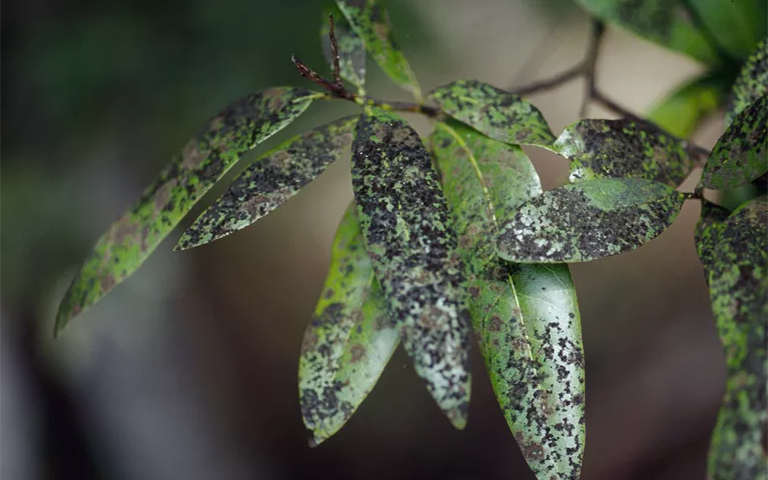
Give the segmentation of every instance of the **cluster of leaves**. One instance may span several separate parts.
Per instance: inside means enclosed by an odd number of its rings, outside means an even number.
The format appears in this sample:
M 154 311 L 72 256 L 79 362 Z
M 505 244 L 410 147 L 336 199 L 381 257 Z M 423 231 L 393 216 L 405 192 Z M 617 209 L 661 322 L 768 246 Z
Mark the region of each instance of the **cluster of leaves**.
M 354 200 L 342 218 L 335 237 L 329 274 L 300 348 L 299 389 L 302 415 L 317 444 L 337 433 L 371 391 L 400 340 L 431 395 L 457 429 L 466 425 L 470 393 L 468 353 L 473 336 L 480 346 L 497 400 L 528 464 L 539 478 L 578 478 L 584 446 L 584 362 L 578 305 L 568 265 L 632 251 L 657 236 L 674 221 L 687 198 L 704 202 L 695 242 L 706 272 L 718 329 L 727 353 L 729 373 L 728 390 L 713 439 L 709 464 L 711 478 L 765 478 L 765 451 L 761 445 L 766 418 L 768 279 L 768 199 L 759 196 L 731 212 L 703 200 L 702 189 L 727 190 L 747 184 L 768 172 L 766 145 L 768 116 L 767 46 L 760 42 L 736 81 L 727 115 L 728 127 L 707 159 L 699 188 L 689 194 L 675 190 L 698 163 L 685 141 L 651 123 L 634 120 L 580 120 L 555 137 L 540 112 L 523 98 L 479 81 L 459 80 L 433 90 L 427 97 L 436 107 L 426 106 L 412 70 L 394 40 L 385 9 L 373 0 L 336 0 L 346 22 L 323 30 L 324 50 L 333 69 L 334 80 L 326 80 L 295 59 L 300 72 L 325 88 L 323 92 L 294 87 L 273 88 L 236 100 L 215 116 L 166 168 L 138 201 L 100 238 L 64 297 L 56 321 L 56 332 L 132 274 L 208 190 L 246 152 L 289 124 L 317 100 L 346 99 L 361 105 L 361 115 L 343 118 L 287 140 L 244 169 L 222 196 L 197 219 L 178 241 L 177 251 L 205 244 L 244 228 L 280 206 L 336 161 L 351 152 Z M 581 2 L 595 13 L 675 47 L 682 44 L 707 62 L 717 53 L 699 31 L 676 17 L 672 2 L 586 1 Z M 544 192 L 534 168 L 520 145 L 532 145 L 553 151 L 570 162 L 570 184 Z M 375 101 L 365 95 L 366 53 L 397 83 L 413 93 L 417 103 L 405 105 Z M 433 118 L 434 129 L 425 143 L 395 110 L 421 112 Z M 689 103 L 681 97 L 718 102 L 697 92 L 701 85 L 720 85 L 697 80 L 672 97 L 671 103 Z M 727 44 L 729 55 L 742 54 L 740 37 Z M 629 4 L 646 3 L 649 8 L 630 10 Z M 357 94 L 346 89 L 341 79 L 356 87 Z

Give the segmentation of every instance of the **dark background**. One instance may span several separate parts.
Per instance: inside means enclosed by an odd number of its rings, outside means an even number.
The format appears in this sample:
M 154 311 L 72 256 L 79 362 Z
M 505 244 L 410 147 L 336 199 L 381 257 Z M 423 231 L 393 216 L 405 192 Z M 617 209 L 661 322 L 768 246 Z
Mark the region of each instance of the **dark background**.
M 291 52 L 322 71 L 318 33 L 323 2 L 294 0 L 92 1 L 19 0 L 2 5 L 2 379 L 0 472 L 5 480 L 48 479 L 459 479 L 532 478 L 495 403 L 477 348 L 473 353 L 474 382 L 469 426 L 462 432 L 453 430 L 429 397 L 403 353 L 398 351 L 371 395 L 340 434 L 310 450 L 299 412 L 296 374 L 302 332 L 322 286 L 334 229 L 351 195 L 347 163 L 336 165 L 288 204 L 250 228 L 208 246 L 175 255 L 171 252 L 180 228 L 135 275 L 53 341 L 51 334 L 56 305 L 89 247 L 194 132 L 232 98 L 282 83 L 306 85 L 290 64 Z M 724 366 L 691 236 L 699 206 L 691 204 L 667 233 L 633 253 L 573 267 L 581 308 L 587 367 L 587 436 L 583 479 L 704 479 L 707 444 L 723 390 Z M 568 1 L 457 0 L 389 1 L 398 38 L 427 91 L 456 78 L 476 78 L 504 87 L 542 77 L 573 65 L 582 57 L 589 19 Z M 640 113 L 702 67 L 624 32 L 609 28 L 599 70 L 599 85 L 622 103 Z M 556 132 L 576 118 L 583 86 L 577 81 L 555 92 L 532 96 Z M 261 153 L 288 136 L 353 110 L 343 103 L 313 105 L 305 116 L 255 151 Z M 544 151 L 528 149 L 547 188 L 559 184 L 567 174 L 566 162 Z M 382 98 L 406 99 L 369 61 L 369 91 Z M 695 138 L 709 148 L 723 129 L 719 118 L 709 122 Z M 186 225 L 223 190 L 218 186 L 185 221 Z M 414 124 L 425 134 L 429 125 L 417 118 Z M 594 107 L 589 116 L 610 116 Z M 255 157 L 250 153 L 235 171 Z

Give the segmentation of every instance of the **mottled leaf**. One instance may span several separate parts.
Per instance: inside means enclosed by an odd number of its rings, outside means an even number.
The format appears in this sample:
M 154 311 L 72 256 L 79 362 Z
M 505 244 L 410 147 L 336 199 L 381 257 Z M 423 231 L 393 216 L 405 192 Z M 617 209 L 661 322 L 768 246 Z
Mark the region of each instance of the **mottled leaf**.
M 520 262 L 583 262 L 617 254 L 634 249 L 656 237 L 673 222 L 682 207 L 686 195 L 660 183 L 636 178 L 614 179 L 610 177 L 580 182 L 551 190 L 526 202 L 502 228 L 499 238 L 499 254 L 504 259 Z
M 748 107 L 740 112 L 736 118 L 720 138 L 711 153 L 704 167 L 700 184 L 706 188 L 722 190 L 735 188 L 748 183 L 768 171 L 768 95 L 760 98 Z
M 470 297 L 470 312 L 485 359 L 493 388 L 508 424 L 531 468 L 539 478 L 579 478 L 584 442 L 584 373 L 579 319 L 575 293 L 567 265 L 512 265 L 496 257 L 495 239 L 499 223 L 510 218 L 521 203 L 541 193 L 539 178 L 522 148 L 491 139 L 468 127 L 454 122 L 436 124 L 431 140 L 459 237 L 459 251 L 465 261 Z
M 470 390 L 470 377 L 467 366 L 470 337 L 470 327 L 464 282 L 463 265 L 456 250 L 457 240 L 445 199 L 429 156 L 417 133 L 401 119 L 378 108 L 368 107 L 360 117 L 354 142 L 352 176 L 354 194 L 368 251 L 377 277 L 384 292 L 389 313 L 396 321 L 406 350 L 413 360 L 416 372 L 425 380 L 429 391 L 456 427 L 463 428 L 466 422 Z
M 689 138 L 705 118 L 717 111 L 726 99 L 728 89 L 730 85 L 720 77 L 707 75 L 684 84 L 652 108 L 648 116 L 649 120 L 660 127 L 681 138 Z
M 341 77 L 356 86 L 361 94 L 364 94 L 364 88 L 366 72 L 366 59 L 365 46 L 361 38 L 354 33 L 345 22 L 339 19 L 335 21 L 335 36 L 337 40 L 340 72 Z M 329 36 L 329 27 L 326 22 L 321 29 L 321 36 L 322 48 L 324 56 L 333 69 L 333 58 Z
M 60 306 L 55 325 L 55 335 L 74 317 L 95 303 L 135 271 L 210 187 L 239 159 L 240 155 L 282 129 L 304 111 L 318 94 L 302 88 L 280 87 L 265 90 L 234 101 L 212 119 L 196 137 L 189 141 L 180 154 L 162 170 L 158 179 L 147 188 L 133 207 L 122 215 L 98 241 L 84 262 L 65 295 Z
M 718 239 L 724 223 L 730 214 L 729 210 L 702 199 L 700 219 L 697 223 L 694 234 L 695 241 L 697 252 L 705 271 L 705 277 L 708 281 L 709 272 L 715 259 L 717 239 Z
M 688 175 L 693 168 L 691 160 L 683 147 L 681 140 L 665 133 L 653 126 L 624 119 L 616 120 L 594 120 L 588 119 L 579 121 L 566 127 L 554 145 L 556 151 L 569 160 L 571 171 L 569 181 L 574 182 L 603 177 L 633 177 L 649 179 L 674 187 L 678 186 Z
M 740 61 L 747 58 L 754 46 L 766 35 L 768 4 L 765 0 L 736 0 L 732 1 L 714 0 L 685 0 L 695 12 L 702 25 L 713 37 L 714 42 L 729 56 Z
M 398 332 L 386 311 L 385 303 L 364 244 L 356 206 L 352 203 L 345 214 L 337 230 L 333 245 L 330 269 L 313 317 L 304 334 L 299 369 L 299 392 L 304 423 L 313 433 L 315 444 L 319 444 L 337 432 L 349 419 L 373 388 L 399 342 Z
M 714 63 L 717 59 L 716 53 L 705 37 L 693 24 L 688 13 L 681 6 L 682 2 L 678 0 L 576 0 L 591 13 L 604 20 L 621 26 L 647 39 L 671 49 L 680 51 L 696 59 L 706 63 Z
M 345 16 L 356 34 L 362 39 L 369 54 L 384 72 L 398 85 L 413 93 L 417 100 L 421 101 L 421 91 L 417 80 L 407 60 L 395 41 L 386 9 L 375 0 L 336 0 L 336 4 Z
M 726 125 L 730 125 L 738 114 L 747 107 L 752 104 L 759 98 L 768 94 L 768 39 L 764 38 L 757 46 L 747 61 L 742 68 L 734 85 L 725 116 Z
M 754 480 L 767 478 L 768 462 L 766 458 L 765 443 L 768 402 L 766 402 L 768 374 L 768 198 L 764 196 L 752 201 L 734 212 L 722 226 L 709 274 L 709 285 L 713 311 L 718 332 L 725 351 L 728 376 L 724 401 L 717 419 L 709 453 L 708 466 L 709 479 L 718 480 Z
M 435 89 L 430 96 L 445 113 L 494 139 L 511 144 L 530 144 L 550 149 L 555 138 L 540 111 L 535 107 L 517 95 L 509 93 L 485 83 L 473 80 L 459 80 Z
M 240 173 L 227 190 L 214 204 L 201 214 L 191 227 L 183 234 L 174 250 L 182 250 L 205 244 L 221 238 L 248 226 L 277 208 L 317 177 L 332 163 L 347 154 L 351 147 L 356 117 L 346 117 L 292 138 L 266 154 Z

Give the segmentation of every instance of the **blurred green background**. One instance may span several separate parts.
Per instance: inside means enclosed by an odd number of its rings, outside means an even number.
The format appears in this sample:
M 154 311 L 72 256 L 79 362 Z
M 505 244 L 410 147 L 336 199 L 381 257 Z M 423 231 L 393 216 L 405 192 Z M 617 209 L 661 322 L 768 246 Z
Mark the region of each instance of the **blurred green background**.
M 2 297 L 2 378 L 0 474 L 6 479 L 440 479 L 532 478 L 497 407 L 477 351 L 473 351 L 474 384 L 469 426 L 463 433 L 453 430 L 429 397 L 403 353 L 399 350 L 373 393 L 339 435 L 311 450 L 300 417 L 296 377 L 301 336 L 322 285 L 334 229 L 351 195 L 347 163 L 338 164 L 286 205 L 245 231 L 187 253 L 170 252 L 181 227 L 132 278 L 80 318 L 55 342 L 51 338 L 55 309 L 71 277 L 94 241 L 197 129 L 230 100 L 266 87 L 285 84 L 307 85 L 289 62 L 292 53 L 324 72 L 318 35 L 323 2 L 306 0 L 76 1 L 29 0 L 5 3 L 2 19 Z M 573 267 L 581 307 L 587 367 L 587 436 L 583 479 L 703 479 L 707 444 L 723 390 L 724 366 L 691 236 L 699 206 L 687 205 L 679 220 L 658 239 L 632 253 Z M 580 61 L 589 29 L 587 16 L 567 0 L 421 0 L 388 2 L 398 38 L 426 90 L 458 78 L 476 78 L 505 88 L 549 75 Z M 640 113 L 702 67 L 617 29 L 609 29 L 599 69 L 599 85 L 623 104 Z M 577 118 L 583 86 L 578 80 L 554 92 L 532 96 L 556 132 Z M 263 152 L 291 134 L 355 110 L 347 104 L 314 104 L 304 117 L 254 152 Z M 567 178 L 567 164 L 550 153 L 527 148 L 548 188 Z M 383 99 L 406 99 L 369 61 L 369 91 Z M 695 139 L 710 148 L 723 128 L 715 118 L 703 126 Z M 222 191 L 225 181 L 184 221 L 185 226 Z M 416 127 L 426 134 L 429 124 L 413 117 Z M 253 152 L 227 178 L 254 159 Z M 610 116 L 594 107 L 589 116 Z

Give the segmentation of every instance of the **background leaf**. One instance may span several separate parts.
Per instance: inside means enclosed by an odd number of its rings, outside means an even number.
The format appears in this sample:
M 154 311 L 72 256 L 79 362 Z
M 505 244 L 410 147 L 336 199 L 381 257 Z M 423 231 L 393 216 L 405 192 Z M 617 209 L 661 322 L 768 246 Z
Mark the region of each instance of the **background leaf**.
M 711 264 L 709 276 L 710 295 L 717 329 L 725 351 L 728 376 L 724 401 L 717 420 L 710 448 L 708 466 L 709 477 L 715 480 L 726 479 L 765 479 L 768 475 L 768 463 L 763 443 L 767 418 L 766 385 L 768 381 L 768 269 L 768 197 L 764 196 L 753 200 L 733 213 L 724 224 L 717 240 L 716 257 Z
M 717 75 L 705 75 L 684 84 L 653 107 L 649 113 L 648 120 L 671 133 L 681 138 L 688 138 L 695 132 L 701 121 L 718 110 L 725 101 L 731 82 Z
M 429 95 L 445 113 L 494 139 L 511 144 L 530 144 L 550 149 L 555 138 L 540 111 L 521 97 L 476 80 L 459 80 L 437 88 Z
M 734 59 L 741 60 L 747 58 L 757 43 L 766 35 L 768 4 L 765 0 L 741 0 L 733 1 L 711 0 L 686 0 L 688 4 L 695 11 L 703 26 L 713 37 L 719 47 L 723 48 L 726 53 Z
M 412 359 L 417 373 L 425 380 L 429 391 L 457 429 L 465 427 L 470 391 L 470 377 L 467 366 L 470 337 L 470 328 L 464 283 L 463 266 L 456 251 L 457 241 L 446 203 L 430 158 L 417 133 L 401 119 L 378 108 L 368 107 L 360 117 L 354 142 L 352 175 L 354 196 L 358 207 L 367 249 L 386 298 L 389 313 L 396 320 L 406 350 Z
M 695 228 L 694 235 L 697 253 L 703 265 L 705 273 L 705 277 L 708 281 L 709 275 L 716 253 L 717 240 L 725 222 L 730 215 L 730 211 L 706 200 L 702 200 L 700 217 Z
M 347 210 L 337 230 L 332 249 L 332 258 L 327 277 L 313 317 L 305 332 L 299 366 L 299 392 L 304 423 L 313 433 L 315 445 L 320 443 L 334 434 L 346 423 L 372 389 L 399 343 L 399 337 L 394 324 L 386 312 L 385 302 L 366 251 L 356 207 L 353 202 Z
M 325 171 L 327 167 L 350 151 L 356 117 L 346 117 L 293 137 L 260 158 L 240 173 L 227 190 L 216 202 L 199 216 L 194 223 L 183 235 L 176 246 L 176 250 L 183 250 L 211 242 L 248 226 L 277 208 Z
M 566 127 L 554 145 L 555 150 L 570 161 L 571 172 L 569 180 L 573 182 L 602 177 L 637 177 L 656 181 L 674 187 L 678 186 L 688 175 L 692 169 L 692 162 L 683 147 L 680 139 L 666 134 L 654 126 L 623 119 L 617 120 L 596 120 L 588 119 L 579 121 Z
M 234 164 L 244 152 L 260 143 L 286 126 L 305 110 L 318 94 L 302 88 L 290 87 L 276 87 L 241 98 L 231 103 L 208 123 L 205 129 L 188 143 L 177 157 L 163 169 L 158 179 L 147 188 L 137 202 L 102 235 L 84 262 L 61 302 L 57 316 L 54 330 L 56 334 L 75 316 L 95 303 L 135 271 L 192 207 Z
M 583 262 L 617 254 L 634 249 L 656 237 L 673 222 L 683 205 L 686 195 L 657 182 L 634 178 L 603 178 L 576 183 L 545 192 L 523 204 L 514 216 L 503 225 L 499 238 L 499 254 L 504 259 L 521 262 Z
M 334 16 L 334 28 L 338 46 L 339 64 L 341 77 L 356 86 L 360 94 L 364 94 L 364 88 L 366 72 L 366 60 L 365 45 L 362 39 L 353 32 L 348 24 L 344 19 Z M 323 54 L 333 70 L 333 57 L 331 53 L 331 48 L 329 36 L 329 25 L 327 21 L 324 21 L 320 32 Z
M 407 60 L 395 41 L 389 20 L 388 14 L 384 7 L 375 0 L 336 0 L 337 5 L 349 22 L 353 30 L 363 41 L 368 52 L 381 69 L 398 85 L 413 93 L 417 100 L 421 102 L 421 91 L 417 80 Z
M 729 103 L 725 117 L 726 125 L 730 125 L 739 113 L 759 98 L 768 94 L 768 39 L 764 38 L 757 46 L 747 61 L 742 68 L 736 81 L 733 86 L 732 96 Z
M 760 176 L 768 170 L 768 149 L 766 145 L 768 141 L 768 95 L 760 98 L 748 107 L 739 113 L 735 119 L 720 138 L 707 159 L 701 179 L 700 184 L 706 188 L 715 189 L 731 189 L 746 184 Z
M 565 265 L 511 265 L 497 258 L 494 238 L 498 232 L 498 223 L 508 219 L 522 202 L 541 193 L 540 181 L 532 164 L 520 147 L 493 140 L 458 122 L 439 122 L 431 137 L 435 156 L 443 176 L 443 183 L 459 236 L 459 251 L 465 261 L 470 295 L 470 311 L 495 393 L 506 420 L 531 468 L 539 478 L 578 478 L 584 446 L 584 373 L 578 310 L 569 270 Z

